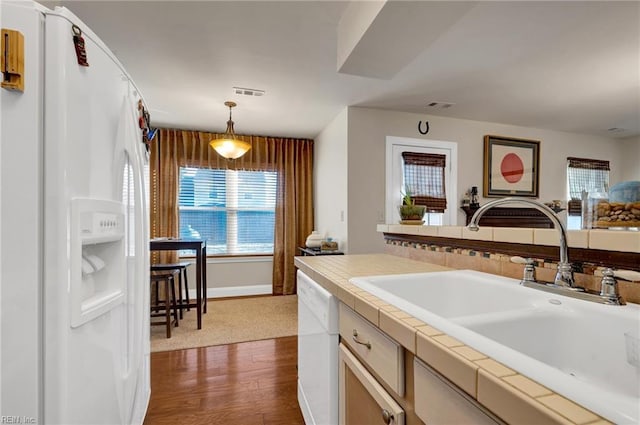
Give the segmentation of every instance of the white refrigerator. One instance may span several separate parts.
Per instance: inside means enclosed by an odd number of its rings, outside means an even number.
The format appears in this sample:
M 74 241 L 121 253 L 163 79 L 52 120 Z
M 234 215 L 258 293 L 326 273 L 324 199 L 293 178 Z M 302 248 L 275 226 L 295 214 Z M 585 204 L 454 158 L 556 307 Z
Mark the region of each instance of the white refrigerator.
M 63 7 L 50 10 L 34 2 L 0 0 L 0 27 L 20 33 L 24 46 L 24 70 L 2 69 L 1 80 L 12 83 L 20 72 L 24 83 L 23 91 L 0 87 L 0 419 L 4 423 L 71 424 L 142 424 L 150 396 L 149 359 L 149 270 L 147 193 L 145 185 L 148 159 L 139 124 L 138 102 L 142 97 L 127 72 L 103 42 L 73 14 Z M 80 66 L 73 35 L 83 37 L 87 66 Z M 1 52 L 4 64 L 15 61 L 15 51 Z M 4 45 L 20 46 L 13 31 Z

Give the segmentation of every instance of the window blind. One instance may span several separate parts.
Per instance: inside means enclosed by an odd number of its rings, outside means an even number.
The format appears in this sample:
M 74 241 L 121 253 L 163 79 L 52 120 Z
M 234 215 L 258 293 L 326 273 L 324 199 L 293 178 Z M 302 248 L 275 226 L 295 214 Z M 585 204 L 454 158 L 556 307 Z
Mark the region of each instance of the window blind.
M 443 213 L 447 206 L 445 186 L 445 177 L 446 155 L 414 152 L 402 152 L 403 164 L 403 170 L 405 189 L 412 197 L 416 205 L 425 205 L 428 211 L 433 212 Z
M 567 177 L 569 197 L 568 210 L 568 215 L 581 215 L 581 209 L 582 192 L 585 191 L 589 192 L 598 189 L 608 191 L 610 166 L 609 161 L 583 158 L 567 157 Z
M 180 225 L 180 237 L 185 238 L 201 238 L 207 242 L 207 253 L 215 254 L 273 253 L 277 172 L 224 170 L 184 167 L 180 167 L 179 203 Z

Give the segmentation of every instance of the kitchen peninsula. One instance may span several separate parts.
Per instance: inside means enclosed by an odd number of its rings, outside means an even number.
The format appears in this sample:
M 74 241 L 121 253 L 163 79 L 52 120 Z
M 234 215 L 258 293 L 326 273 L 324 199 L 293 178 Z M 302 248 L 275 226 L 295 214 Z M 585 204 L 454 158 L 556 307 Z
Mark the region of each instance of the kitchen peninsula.
M 423 363 L 446 381 L 453 384 L 451 394 L 459 394 L 474 411 L 484 412 L 490 423 L 525 423 L 592 424 L 609 423 L 604 418 L 455 339 L 437 329 L 350 283 L 350 277 L 432 272 L 464 268 L 474 268 L 491 273 L 522 276 L 522 265 L 510 263 L 503 258 L 468 255 L 468 251 L 459 252 L 429 250 L 413 242 L 396 243 L 389 236 L 404 229 L 381 224 L 380 229 L 387 238 L 387 254 L 353 255 L 322 257 L 296 257 L 296 266 L 339 299 L 344 310 L 366 320 L 371 325 L 401 345 L 404 350 L 404 394 L 400 395 L 382 381 L 383 388 L 404 408 L 406 424 L 420 424 L 424 417 L 419 410 L 424 404 L 418 380 L 418 371 Z M 427 226 L 405 226 L 408 233 L 439 231 Z M 439 229 L 451 239 L 464 229 L 452 227 Z M 629 282 L 626 292 L 635 303 L 638 284 Z M 569 243 L 575 245 L 579 237 L 574 234 Z M 484 233 L 476 236 L 488 238 L 489 229 L 485 228 Z M 352 338 L 341 334 L 343 341 L 349 343 Z M 380 382 L 376 371 L 369 368 Z M 543 266 L 541 276 L 546 279 Z

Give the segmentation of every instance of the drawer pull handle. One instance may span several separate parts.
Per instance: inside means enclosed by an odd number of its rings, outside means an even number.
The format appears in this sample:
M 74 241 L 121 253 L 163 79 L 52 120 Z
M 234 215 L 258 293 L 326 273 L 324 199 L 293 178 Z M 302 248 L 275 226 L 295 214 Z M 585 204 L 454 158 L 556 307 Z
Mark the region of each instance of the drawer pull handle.
M 383 409 L 382 412 L 382 418 L 384 423 L 388 425 L 391 424 L 394 418 L 393 414 L 388 411 L 387 409 Z
M 371 349 L 371 345 L 370 342 L 363 342 L 358 340 L 358 333 L 356 329 L 353 329 L 353 341 L 358 344 L 366 346 L 369 350 Z

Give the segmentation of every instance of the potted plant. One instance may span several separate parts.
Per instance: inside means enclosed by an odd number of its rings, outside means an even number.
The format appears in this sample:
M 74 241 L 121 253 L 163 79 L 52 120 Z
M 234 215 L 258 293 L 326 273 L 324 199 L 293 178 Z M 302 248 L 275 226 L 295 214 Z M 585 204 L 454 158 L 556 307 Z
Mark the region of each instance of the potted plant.
M 411 196 L 410 191 L 406 189 L 406 193 L 402 193 L 403 204 L 399 207 L 399 211 L 400 215 L 402 221 L 417 221 L 422 222 L 426 210 L 426 206 L 419 205 L 415 205 L 414 200 Z

